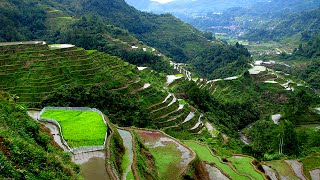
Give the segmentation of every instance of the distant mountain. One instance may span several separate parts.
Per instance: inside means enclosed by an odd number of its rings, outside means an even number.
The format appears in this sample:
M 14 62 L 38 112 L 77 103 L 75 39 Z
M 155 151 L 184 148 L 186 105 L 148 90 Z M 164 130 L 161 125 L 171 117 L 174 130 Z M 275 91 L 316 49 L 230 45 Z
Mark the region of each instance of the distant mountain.
M 222 0 L 175 0 L 168 3 L 159 3 L 149 0 L 136 1 L 134 0 L 125 0 L 129 4 L 140 10 L 159 14 L 166 13 L 170 13 L 174 15 L 183 20 L 187 20 L 191 18 L 205 15 L 210 12 L 215 12 L 220 13 L 229 8 L 236 7 L 248 7 L 253 4 L 256 0 L 230 0 L 226 1 Z M 260 2 L 267 2 L 267 0 L 260 0 Z
M 194 71 L 200 72 L 203 77 L 212 78 L 214 73 L 223 71 L 220 68 L 230 63 L 232 67 L 228 73 L 224 74 L 225 77 L 237 75 L 246 70 L 250 57 L 243 47 L 237 47 L 215 40 L 212 34 L 202 32 L 176 18 L 170 14 L 158 15 L 139 11 L 129 5 L 123 0 L 72 0 L 68 1 L 54 0 L 24 0 L 17 4 L 12 0 L 5 0 L 9 8 L 0 6 L 0 22 L 6 25 L 1 27 L 0 40 L 5 41 L 17 41 L 35 39 L 40 39 L 55 43 L 74 43 L 75 45 L 89 49 L 97 49 L 120 57 L 132 63 L 136 54 L 132 55 L 132 51 L 131 46 L 140 45 L 147 45 L 155 48 L 168 57 L 178 62 L 187 62 L 194 66 L 196 64 Z M 207 52 L 212 51 L 213 48 L 216 52 L 220 51 L 224 53 L 217 53 L 215 57 L 208 59 Z M 150 62 L 146 64 L 158 70 L 162 69 L 161 61 L 156 67 Z M 236 63 L 241 62 L 241 69 Z M 142 55 L 138 55 L 140 59 L 144 59 Z M 28 11 L 30 6 L 32 6 L 32 11 Z M 203 67 L 209 67 L 204 71 Z M 227 56 L 231 52 L 231 56 Z
M 132 0 L 127 0 L 128 3 L 141 10 L 156 13 L 170 13 L 190 24 L 202 30 L 217 33 L 225 33 L 232 36 L 238 36 L 248 32 L 255 34 L 255 32 L 250 30 L 254 30 L 261 27 L 261 25 L 267 26 L 270 25 L 270 21 L 275 21 L 275 23 L 272 22 L 272 27 L 277 26 L 276 22 L 281 22 L 284 20 L 293 20 L 293 16 L 299 16 L 299 13 L 305 11 L 311 11 L 320 7 L 320 1 L 316 0 L 258 0 L 222 1 L 217 0 L 213 1 L 205 0 L 196 0 L 194 1 L 190 0 L 184 1 L 178 0 L 163 4 L 159 3 L 153 3 L 147 2 L 143 6 Z M 263 27 L 262 30 L 266 28 L 267 27 Z
M 314 10 L 298 13 L 294 13 L 287 15 L 281 15 L 276 17 L 272 20 L 266 21 L 264 23 L 260 23 L 255 26 L 250 28 L 248 32 L 245 34 L 244 38 L 248 39 L 252 41 L 271 40 L 280 40 L 287 37 L 294 36 L 298 36 L 300 37 L 302 33 L 304 37 L 305 36 L 309 36 L 315 33 L 320 31 L 320 8 Z

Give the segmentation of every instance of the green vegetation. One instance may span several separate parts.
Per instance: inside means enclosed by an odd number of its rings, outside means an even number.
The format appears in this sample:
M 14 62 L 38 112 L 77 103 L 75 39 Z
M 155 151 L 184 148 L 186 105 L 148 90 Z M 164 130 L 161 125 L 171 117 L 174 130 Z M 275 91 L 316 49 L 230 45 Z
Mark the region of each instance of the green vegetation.
M 264 178 L 264 176 L 256 171 L 251 163 L 253 160 L 253 158 L 249 157 L 235 156 L 233 156 L 227 159 L 230 161 L 231 161 L 233 166 L 242 174 L 246 174 L 252 177 L 252 178 L 257 180 L 258 179 L 263 180 Z
M 51 50 L 49 50 L 47 45 L 22 45 L 20 46 L 9 46 L 1 47 L 0 50 L 5 57 L 0 60 L 1 69 L 3 73 L 0 75 L 2 79 L 1 84 L 4 88 L 10 92 L 18 95 L 20 102 L 30 105 L 34 107 L 39 107 L 40 101 L 42 101 L 44 97 L 55 92 L 60 88 L 63 89 L 76 86 L 80 84 L 84 87 L 90 87 L 100 83 L 107 79 L 109 79 L 107 84 L 109 89 L 117 87 L 133 78 L 133 72 L 136 66 L 130 65 L 115 57 L 104 53 L 96 52 L 89 54 L 82 49 L 78 48 Z M 124 74 L 114 74 L 120 71 Z
M 247 33 L 245 38 L 251 41 L 258 41 L 265 40 L 263 41 L 277 40 L 281 40 L 287 37 L 303 34 L 312 34 L 315 29 L 319 30 L 320 27 L 318 18 L 320 14 L 320 10 L 319 7 L 316 9 L 298 13 L 293 13 L 289 11 L 286 17 L 281 16 L 281 15 L 271 20 L 264 21 L 264 23 L 259 24 L 254 28 Z M 274 28 L 266 28 L 266 27 L 274 26 Z
M 148 179 L 159 179 L 159 175 L 158 170 L 156 166 L 155 160 L 154 156 L 150 153 L 149 149 L 144 145 L 142 141 L 136 133 L 134 130 L 132 133 L 133 134 L 135 149 L 136 156 L 137 158 L 135 167 L 137 168 L 138 173 L 141 178 Z M 127 177 L 128 180 L 128 176 L 131 176 L 130 173 L 129 173 Z
M 295 176 L 288 164 L 286 163 L 282 160 L 276 160 L 278 161 L 273 161 L 267 162 L 267 166 L 268 165 L 277 170 L 279 174 L 279 175 L 287 177 L 290 179 L 295 180 L 299 179 L 299 178 Z
M 60 125 L 62 129 L 62 133 L 64 138 L 67 142 L 69 146 L 73 148 L 81 146 L 88 146 L 103 145 L 107 129 L 100 114 L 96 112 L 90 111 L 66 110 L 52 110 L 48 109 L 41 116 L 41 118 L 45 118 L 52 119 L 56 120 Z
M 163 54 L 179 62 L 189 62 L 195 65 L 195 70 L 209 78 L 216 77 L 220 72 L 226 77 L 235 75 L 247 69 L 247 62 L 251 60 L 248 55 L 248 51 L 240 49 L 238 45 L 232 46 L 216 41 L 211 33 L 204 33 L 168 14 L 159 15 L 146 13 L 139 11 L 128 5 L 122 0 L 96 0 L 90 3 L 75 0 L 63 2 L 52 0 L 47 0 L 39 2 L 35 0 L 23 0 L 18 4 L 9 0 L 4 1 L 5 6 L 0 6 L 0 22 L 5 25 L 1 30 L 0 41 L 17 41 L 35 39 L 42 39 L 52 43 L 72 43 L 87 49 L 96 49 L 120 57 L 129 62 L 138 65 L 148 66 L 156 70 L 163 72 L 170 72 L 169 64 L 166 57 L 160 56 L 158 51 L 142 51 L 147 45 L 155 47 Z M 206 55 L 211 52 L 215 57 Z M 211 65 L 206 67 L 203 61 Z M 233 70 L 222 67 L 226 65 Z M 138 49 L 131 49 L 132 46 L 138 47 Z M 129 19 L 133 20 L 130 22 L 126 21 Z M 205 71 L 201 69 L 205 66 Z
M 240 175 L 231 168 L 228 164 L 224 163 L 222 163 L 220 159 L 216 156 L 214 156 L 210 150 L 205 146 L 193 141 L 184 141 L 183 143 L 185 144 L 194 151 L 196 152 L 200 159 L 200 160 L 209 162 L 210 163 L 214 163 L 216 167 L 217 167 L 223 171 L 224 173 L 228 174 L 231 178 L 236 179 L 250 179 L 248 178 Z
M 142 139 L 146 145 L 146 143 L 150 144 L 148 149 L 154 158 L 155 166 L 156 166 L 159 173 L 160 180 L 161 179 L 179 179 L 181 175 L 181 171 L 185 167 L 180 164 L 183 160 L 188 159 L 190 155 L 186 156 L 188 157 L 183 157 L 180 149 L 178 149 L 178 145 L 169 137 L 159 132 L 155 131 L 142 131 L 136 130 L 136 132 L 141 139 Z M 158 146 L 156 145 L 160 143 L 165 145 L 163 146 Z M 162 141 L 163 138 L 168 140 L 165 142 Z M 188 151 L 187 149 L 184 151 Z
M 119 177 L 120 175 L 120 178 L 123 173 L 122 162 L 124 158 L 123 158 L 125 154 L 125 148 L 123 144 L 123 141 L 119 133 L 114 125 L 111 125 L 110 130 L 111 128 L 112 132 L 108 138 L 110 138 L 110 140 L 109 149 L 107 149 L 110 153 L 110 159 L 106 158 L 106 163 L 111 165 L 111 168 L 115 170 Z
M 166 146 L 154 148 L 150 148 L 150 151 L 152 154 L 154 156 L 156 165 L 159 172 L 160 178 L 165 179 L 176 179 L 179 175 L 179 168 L 176 167 L 176 166 L 181 160 L 181 154 L 177 149 L 176 145 L 173 143 L 171 143 L 167 145 Z M 176 178 L 172 178 L 175 177 L 177 177 Z
M 251 55 L 245 47 L 234 40 L 229 44 L 224 40 L 216 40 L 211 33 L 203 33 L 169 14 L 157 15 L 138 11 L 128 5 L 122 0 L 67 1 L 47 0 L 4 0 L 0 6 L 0 37 L 0 41 L 18 41 L 36 39 L 42 39 L 52 43 L 71 43 L 83 48 L 51 49 L 46 45 L 0 46 L 0 89 L 14 94 L 10 99 L 10 105 L 0 104 L 3 122 L 0 126 L 5 131 L 0 131 L 0 163 L 4 162 L 5 171 L 0 168 L 0 178 L 33 179 L 33 177 L 65 179 L 76 178 L 77 167 L 70 163 L 69 156 L 61 153 L 53 144 L 49 136 L 41 131 L 42 127 L 25 117 L 23 105 L 39 108 L 50 106 L 94 107 L 100 109 L 109 117 L 110 121 L 120 126 L 133 126 L 160 129 L 177 138 L 198 140 L 206 144 L 224 159 L 234 153 L 244 153 L 259 159 L 268 160 L 283 158 L 300 158 L 308 170 L 319 167 L 308 155 L 318 156 L 320 134 L 315 128 L 305 127 L 311 123 L 319 123 L 320 116 L 314 112 L 314 107 L 318 107 L 320 100 L 311 88 L 291 84 L 295 91 L 288 91 L 279 85 L 292 77 L 271 75 L 272 71 L 256 75 L 250 75 L 247 71 L 252 60 Z M 301 35 L 302 39 L 301 45 L 291 55 L 284 53 L 294 45 L 303 31 L 317 31 L 318 27 L 319 8 L 311 12 L 305 12 L 298 16 L 291 15 L 280 21 L 268 22 L 258 26 L 246 38 L 258 41 L 253 44 L 250 42 L 246 43 L 257 51 L 283 52 L 279 56 L 262 54 L 259 58 L 268 59 L 277 59 L 294 66 L 294 68 L 284 68 L 277 64 L 269 68 L 293 74 L 292 79 L 302 79 L 313 88 L 319 91 L 319 34 L 305 32 Z M 146 179 L 177 178 L 181 153 L 177 149 L 176 144 L 166 142 L 164 146 L 147 149 L 139 138 L 135 138 L 136 166 L 139 176 Z M 93 115 L 82 113 L 77 118 L 86 120 L 81 123 L 74 120 L 66 113 L 46 114 L 61 123 L 63 134 L 72 147 L 102 144 L 106 129 L 102 120 L 91 122 Z M 127 162 L 127 157 L 119 134 L 114 130 L 108 149 L 112 155 L 106 161 L 121 175 Z M 190 147 L 198 153 L 200 159 L 211 162 L 235 179 L 247 178 L 238 174 L 229 165 L 222 162 L 202 145 L 189 143 Z M 187 81 L 182 78 L 165 88 L 165 78 L 167 74 L 176 74 L 169 65 L 170 60 L 186 63 L 185 67 L 200 78 L 194 78 L 197 82 Z M 261 179 L 261 175 L 255 173 L 247 158 L 236 159 L 231 157 L 230 162 L 242 173 L 251 175 L 255 179 Z M 213 137 L 203 129 L 203 124 L 192 130 L 191 129 L 198 121 L 200 114 L 204 115 L 201 121 L 213 123 L 217 137 Z M 229 18 L 239 22 L 252 17 L 229 16 L 229 12 L 245 14 L 244 8 L 228 10 L 222 25 L 228 27 Z M 260 21 L 259 17 L 272 14 L 267 8 L 259 6 L 257 10 L 259 15 L 248 22 L 254 24 Z M 239 130 L 244 131 L 251 144 L 245 146 L 239 139 Z M 273 165 L 284 174 L 289 170 L 280 162 L 275 161 Z M 225 78 L 238 75 L 239 79 L 207 82 L 206 79 Z M 182 99 L 171 104 L 173 97 L 162 103 L 168 92 Z M 280 113 L 282 116 L 277 126 L 269 116 Z M 260 44 L 261 39 L 270 39 L 282 41 Z M 195 116 L 188 122 L 184 122 L 190 112 L 195 112 Z M 280 84 L 265 84 L 266 80 L 277 80 Z M 138 71 L 136 66 L 149 66 L 146 70 Z M 287 48 L 274 48 L 279 44 L 287 46 L 286 42 L 290 42 Z M 29 158 L 33 160 L 34 166 L 25 163 Z M 134 171 L 128 174 L 127 178 L 133 178 Z M 150 87 L 143 89 L 145 83 L 151 83 Z M 183 109 L 178 109 L 179 103 L 185 105 Z
M 123 156 L 122 163 L 121 168 L 122 166 L 122 171 L 125 172 L 130 163 L 128 153 L 125 153 Z
M 52 137 L 49 133 L 49 130 L 35 121 L 28 117 L 26 110 L 23 106 L 16 104 L 14 98 L 8 94 L 0 91 L 0 170 L 0 179 L 38 179 L 36 178 L 45 179 L 50 179 L 54 178 L 59 179 L 77 179 L 80 168 L 71 162 L 71 157 L 60 149 L 54 142 Z
M 289 73 L 294 75 L 297 79 L 301 79 L 308 83 L 311 87 L 319 91 L 320 87 L 320 83 L 319 79 L 320 75 L 319 73 L 320 59 L 320 50 L 318 45 L 320 42 L 320 34 L 310 34 L 306 33 L 302 36 L 299 47 L 295 48 L 292 55 L 284 54 L 283 54 L 278 57 L 275 58 L 277 58 L 281 61 L 288 63 L 294 66 L 296 68 L 285 68 L 285 71 Z M 306 36 L 308 37 L 303 37 Z
M 320 167 L 320 153 L 315 153 L 313 154 L 312 154 L 302 159 L 301 160 L 302 164 L 303 162 L 303 170 L 305 175 L 310 179 L 311 179 L 311 177 L 309 171 L 311 171 L 315 169 L 319 169 Z
M 181 99 L 178 100 L 180 104 L 185 105 L 187 104 L 185 100 Z
M 132 171 L 130 171 L 127 176 L 126 179 L 129 180 L 134 180 L 134 176 Z
M 220 44 L 205 50 L 201 52 L 199 52 L 199 56 L 191 61 L 195 68 L 197 72 L 201 73 L 201 77 L 206 77 L 209 79 L 224 78 L 228 77 L 235 76 L 242 74 L 249 69 L 249 64 L 252 59 L 249 57 L 251 56 L 247 49 L 242 45 L 237 42 L 234 46 L 232 45 Z

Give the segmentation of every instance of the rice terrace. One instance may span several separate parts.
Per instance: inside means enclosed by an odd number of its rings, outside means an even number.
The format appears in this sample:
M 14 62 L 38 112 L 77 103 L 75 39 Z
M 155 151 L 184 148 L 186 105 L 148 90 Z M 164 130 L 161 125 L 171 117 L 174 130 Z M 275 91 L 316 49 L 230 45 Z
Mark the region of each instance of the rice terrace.
M 320 0 L 105 0 L 0 0 L 0 180 L 40 179 L 87 180 L 320 180 Z
M 103 145 L 106 136 L 107 128 L 105 124 L 101 115 L 97 112 L 89 110 L 75 110 L 69 109 L 71 110 L 57 109 L 48 109 L 41 114 L 40 119 L 52 119 L 57 121 L 60 125 L 62 130 L 62 134 L 64 138 L 70 147 L 74 148 L 82 146 L 94 146 Z

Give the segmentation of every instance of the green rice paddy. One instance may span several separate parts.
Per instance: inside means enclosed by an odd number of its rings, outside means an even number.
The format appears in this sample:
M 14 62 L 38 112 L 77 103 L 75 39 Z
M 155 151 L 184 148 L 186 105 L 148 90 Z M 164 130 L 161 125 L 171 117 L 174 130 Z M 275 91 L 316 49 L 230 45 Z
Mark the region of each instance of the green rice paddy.
M 200 144 L 193 141 L 184 141 L 184 144 L 194 151 L 195 151 L 198 156 L 199 156 L 200 160 L 209 162 L 210 163 L 215 163 L 216 167 L 220 168 L 221 170 L 227 174 L 233 179 L 240 179 L 238 180 L 245 179 L 249 179 L 248 177 L 242 176 L 236 173 L 228 164 L 222 163 L 218 157 L 212 155 L 209 149 L 205 146 Z
M 151 152 L 155 159 L 156 165 L 158 169 L 159 174 L 162 179 L 174 179 L 178 178 L 177 176 L 181 170 L 181 168 L 177 166 L 181 160 L 181 152 L 178 151 L 177 148 L 176 144 L 172 143 L 170 143 L 165 146 L 154 148 L 150 148 L 149 151 Z
M 274 169 L 276 169 L 280 176 L 286 177 L 293 180 L 297 180 L 298 179 L 293 173 L 291 169 L 287 163 L 286 163 L 282 160 L 277 160 L 275 161 L 271 161 L 267 162 L 267 165 L 271 166 Z
M 250 176 L 254 179 L 257 180 L 263 180 L 264 178 L 264 176 L 256 171 L 251 163 L 251 162 L 253 159 L 248 157 L 238 156 L 234 156 L 227 159 L 230 161 L 231 161 L 234 166 L 240 173 L 249 175 Z
M 100 114 L 96 112 L 85 110 L 87 111 L 73 110 L 46 110 L 41 116 L 41 118 L 47 118 L 56 120 L 60 125 L 62 129 L 62 133 L 64 138 L 67 142 L 69 146 L 73 148 L 83 146 L 88 146 L 103 145 L 106 132 L 107 132 L 107 128 L 103 121 L 103 120 Z
M 316 169 L 320 169 L 320 153 L 316 153 L 314 154 L 313 154 L 309 156 L 302 159 L 301 160 L 302 164 L 303 163 L 304 168 L 303 168 L 305 176 L 306 175 L 310 180 L 311 178 L 309 171 Z

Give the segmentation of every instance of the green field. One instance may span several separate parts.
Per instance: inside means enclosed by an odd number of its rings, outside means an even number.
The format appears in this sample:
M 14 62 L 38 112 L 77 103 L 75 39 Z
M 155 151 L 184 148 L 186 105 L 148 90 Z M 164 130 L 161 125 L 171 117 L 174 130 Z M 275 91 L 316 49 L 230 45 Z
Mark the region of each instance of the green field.
M 67 142 L 69 146 L 73 148 L 81 146 L 86 146 L 103 145 L 105 136 L 107 129 L 100 114 L 96 112 L 91 111 L 69 110 L 46 110 L 41 116 L 41 118 L 45 118 L 54 119 L 59 122 L 62 129 L 62 133 L 64 138 Z
M 303 167 L 304 173 L 306 175 L 310 180 L 311 178 L 309 171 L 316 169 L 319 169 L 320 167 L 320 153 L 315 153 L 311 155 L 302 159 L 301 160 L 302 164 L 303 162 L 304 169 Z
M 233 179 L 249 179 L 248 177 L 242 176 L 236 173 L 228 164 L 222 163 L 218 157 L 212 155 L 209 149 L 205 146 L 197 143 L 193 141 L 184 141 L 184 144 L 194 151 L 196 152 L 200 159 L 200 160 L 209 162 L 210 163 L 215 163 L 216 167 L 220 168 L 221 170 L 227 174 Z
M 125 172 L 127 168 L 130 164 L 130 162 L 129 158 L 128 153 L 126 152 L 123 157 L 122 164 L 121 165 L 123 172 Z M 127 147 L 126 150 L 127 151 Z
M 235 167 L 240 173 L 249 175 L 249 176 L 253 177 L 253 179 L 257 180 L 261 179 L 262 180 L 264 179 L 264 176 L 256 171 L 251 163 L 251 161 L 254 159 L 247 157 L 238 156 L 234 156 L 227 159 L 232 162 L 232 163 Z
M 267 165 L 273 167 L 271 168 L 276 169 L 280 176 L 283 176 L 293 180 L 295 180 L 299 179 L 299 178 L 295 176 L 288 164 L 286 163 L 282 160 L 275 160 L 277 161 L 273 161 L 267 162 Z
M 178 148 L 178 144 L 173 140 L 169 137 L 159 132 L 147 131 L 142 131 L 136 130 L 136 131 L 138 135 L 144 142 L 144 143 L 148 143 L 147 147 L 149 147 L 149 151 L 153 156 L 155 160 L 155 164 L 157 168 L 160 178 L 161 179 L 171 180 L 180 179 L 181 172 L 184 167 L 185 166 L 181 166 L 181 162 L 184 160 L 191 160 L 191 154 L 190 157 L 183 157 L 183 155 L 180 148 L 179 150 Z
M 178 163 L 182 161 L 181 156 L 181 152 L 177 151 L 177 146 L 173 143 L 169 143 L 168 145 L 160 147 L 154 148 L 150 148 L 149 151 L 151 152 L 155 159 L 156 164 L 159 174 L 162 179 L 175 179 L 181 170 L 177 165 Z

